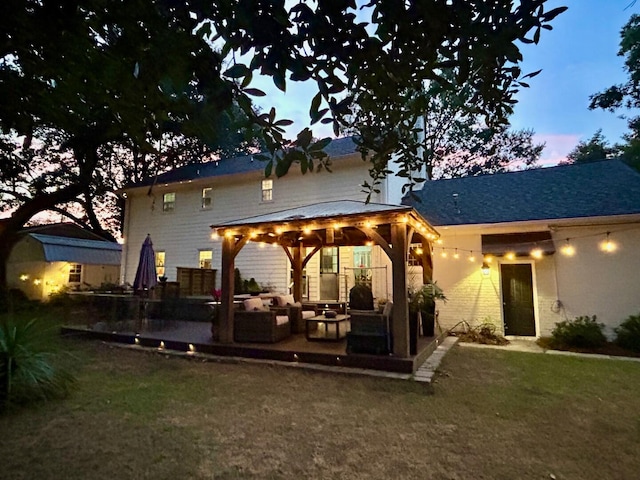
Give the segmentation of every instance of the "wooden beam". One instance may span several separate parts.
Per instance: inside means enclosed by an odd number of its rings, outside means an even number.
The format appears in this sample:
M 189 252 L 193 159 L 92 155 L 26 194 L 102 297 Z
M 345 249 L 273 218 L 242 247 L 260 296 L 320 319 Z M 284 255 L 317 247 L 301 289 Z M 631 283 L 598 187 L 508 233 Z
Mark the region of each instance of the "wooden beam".
M 313 256 L 324 247 L 321 245 L 317 245 L 319 246 L 314 247 L 313 251 L 305 257 L 302 263 L 302 269 L 306 268 L 306 266 Z
M 235 258 L 242 248 L 246 245 L 250 238 L 247 234 L 246 236 L 241 237 L 238 241 L 235 242 L 235 244 L 233 252 L 233 257 Z
M 236 245 L 235 238 L 231 237 L 223 237 L 222 243 L 221 288 L 221 302 L 219 316 L 219 341 L 222 343 L 233 343 L 234 334 L 233 329 L 233 323 L 234 281 L 235 249 Z
M 409 227 L 407 237 L 407 254 L 410 253 L 410 249 L 413 238 L 413 237 L 415 230 L 413 227 Z
M 362 226 L 359 226 L 358 229 L 364 233 L 383 249 L 389 258 L 391 259 L 393 255 L 390 247 L 386 240 L 376 231 L 374 229 Z M 406 230 L 405 232 L 405 239 L 406 237 Z
M 284 245 L 281 245 L 281 246 L 285 252 L 291 264 L 292 266 L 294 262 L 294 259 L 290 251 L 288 246 Z
M 293 248 L 293 260 L 292 264 L 293 276 L 293 292 L 294 300 L 297 302 L 301 301 L 302 295 L 302 250 L 303 246 L 299 245 Z
M 392 245 L 390 259 L 392 263 L 393 293 L 392 328 L 393 340 L 393 354 L 401 358 L 407 358 L 410 354 L 410 343 L 407 289 L 406 266 L 407 232 L 406 225 L 402 223 L 391 224 L 391 233 Z
M 423 237 L 422 242 L 422 262 L 423 280 L 423 284 L 426 284 L 432 281 L 433 277 L 433 261 L 431 251 L 431 244 L 427 239 Z

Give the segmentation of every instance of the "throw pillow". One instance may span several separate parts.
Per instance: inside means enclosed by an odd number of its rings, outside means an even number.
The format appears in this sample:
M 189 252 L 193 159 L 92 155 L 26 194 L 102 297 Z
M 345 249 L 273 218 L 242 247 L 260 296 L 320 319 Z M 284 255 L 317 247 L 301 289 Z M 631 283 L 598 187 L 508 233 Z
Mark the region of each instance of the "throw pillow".
M 258 297 L 253 298 L 245 299 L 243 302 L 244 307 L 246 311 L 263 310 L 263 304 L 262 300 Z
M 277 297 L 278 305 L 281 306 L 287 306 L 287 305 L 295 303 L 295 301 L 293 297 L 294 296 L 290 294 L 288 295 L 282 295 Z

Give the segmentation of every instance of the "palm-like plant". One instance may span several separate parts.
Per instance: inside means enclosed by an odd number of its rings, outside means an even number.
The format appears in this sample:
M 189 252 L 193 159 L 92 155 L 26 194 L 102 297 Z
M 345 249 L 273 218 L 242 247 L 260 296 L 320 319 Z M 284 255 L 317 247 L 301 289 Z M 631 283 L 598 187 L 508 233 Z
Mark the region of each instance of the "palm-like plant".
M 56 364 L 56 353 L 52 350 L 51 337 L 51 329 L 47 326 L 35 319 L 27 321 L 17 321 L 12 317 L 6 317 L 0 321 L 0 411 L 5 409 L 12 405 L 42 399 L 49 399 L 62 396 L 68 393 L 69 388 L 74 380 L 72 375 Z

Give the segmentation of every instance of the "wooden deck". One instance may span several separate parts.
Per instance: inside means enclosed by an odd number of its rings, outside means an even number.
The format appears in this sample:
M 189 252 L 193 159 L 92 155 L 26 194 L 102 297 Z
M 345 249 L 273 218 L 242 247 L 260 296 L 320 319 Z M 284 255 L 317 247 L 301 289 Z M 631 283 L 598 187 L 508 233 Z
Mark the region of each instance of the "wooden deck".
M 413 373 L 435 349 L 439 343 L 436 337 L 418 337 L 417 354 L 406 358 L 399 358 L 389 355 L 346 354 L 346 339 L 336 342 L 308 342 L 304 334 L 295 334 L 275 344 L 249 343 L 222 344 L 211 340 L 210 324 L 203 322 L 186 322 L 180 321 L 163 325 L 157 330 L 139 333 L 131 332 L 104 332 L 88 329 L 84 327 L 66 326 L 62 328 L 62 334 L 129 344 L 137 344 L 148 347 L 156 348 L 160 346 L 160 342 L 164 342 L 164 348 L 180 351 L 194 350 L 203 353 L 225 356 L 307 363 L 369 369 L 401 373 Z

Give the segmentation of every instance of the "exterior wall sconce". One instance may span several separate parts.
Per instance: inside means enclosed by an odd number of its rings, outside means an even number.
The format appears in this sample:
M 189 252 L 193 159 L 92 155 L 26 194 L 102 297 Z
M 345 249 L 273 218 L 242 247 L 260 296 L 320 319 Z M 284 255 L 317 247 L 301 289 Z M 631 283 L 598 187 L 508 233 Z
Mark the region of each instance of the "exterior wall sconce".
M 490 274 L 490 268 L 489 264 L 485 261 L 483 261 L 481 268 L 482 275 L 486 277 L 488 277 Z

